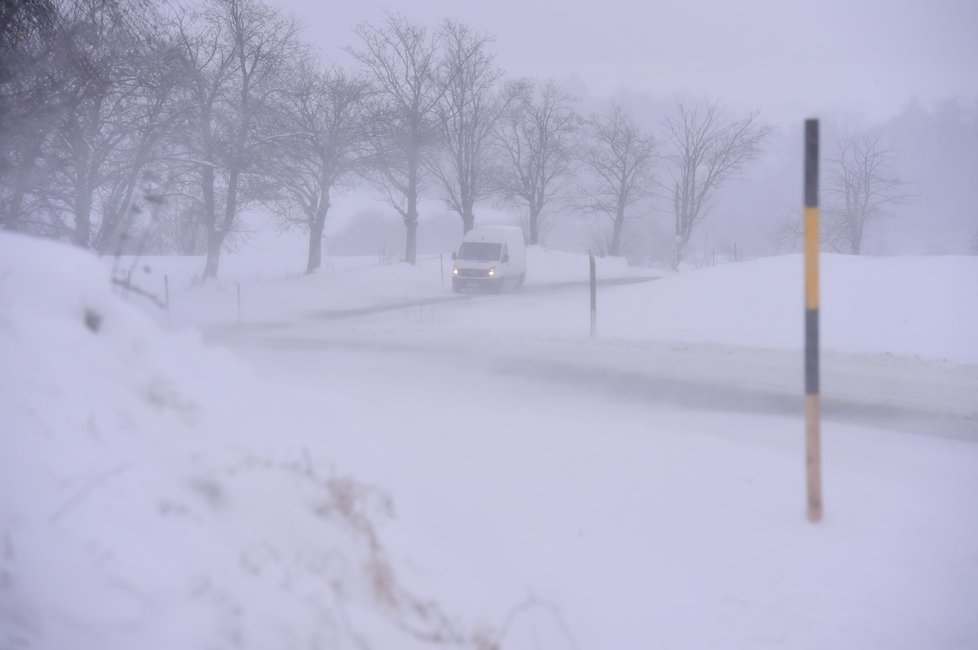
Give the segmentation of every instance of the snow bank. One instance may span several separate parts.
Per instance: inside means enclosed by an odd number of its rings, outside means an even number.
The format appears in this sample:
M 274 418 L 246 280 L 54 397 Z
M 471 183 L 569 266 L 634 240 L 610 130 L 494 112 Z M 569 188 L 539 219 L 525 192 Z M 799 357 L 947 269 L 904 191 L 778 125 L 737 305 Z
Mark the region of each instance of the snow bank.
M 823 254 L 821 288 L 821 343 L 824 351 L 848 353 L 887 354 L 978 365 L 978 257 L 947 256 L 878 258 Z M 638 342 L 673 342 L 799 350 L 803 344 L 804 309 L 802 256 L 790 255 L 724 265 L 670 275 L 644 283 L 598 288 L 598 331 L 601 338 Z M 537 292 L 482 301 L 450 317 L 455 332 L 479 332 L 486 335 L 517 334 L 522 338 L 587 337 L 589 330 L 589 300 L 586 287 L 547 294 Z M 616 277 L 613 273 L 603 272 L 599 278 Z
M 318 437 L 328 449 L 337 432 L 309 435 L 310 412 L 291 420 L 277 411 L 294 407 L 230 356 L 203 348 L 193 334 L 167 335 L 113 293 L 103 264 L 79 250 L 26 237 L 0 234 L 0 424 L 0 648 L 288 648 L 333 647 L 363 642 L 404 648 L 418 643 L 406 630 L 447 635 L 450 631 L 436 607 L 417 600 L 397 583 L 374 524 L 390 510 L 385 496 L 331 471 L 322 451 L 302 446 Z M 316 413 L 330 405 L 320 397 Z
M 248 323 L 278 323 L 305 318 L 323 312 L 367 309 L 383 305 L 396 305 L 414 301 L 451 299 L 451 254 L 419 257 L 416 265 L 383 262 L 375 256 L 327 257 L 320 272 L 307 276 L 297 267 L 296 257 L 276 258 L 274 252 L 259 258 L 254 251 L 226 254 L 222 259 L 218 280 L 202 282 L 203 257 L 153 256 L 104 260 L 118 277 L 126 278 L 142 291 L 164 300 L 164 275 L 169 285 L 171 304 L 170 323 L 177 325 L 210 325 L 236 323 L 238 319 L 238 290 L 241 294 L 241 321 Z M 587 282 L 589 271 L 587 256 L 533 246 L 528 249 L 527 286 L 531 288 L 571 282 Z M 624 258 L 597 258 L 597 268 L 602 277 L 651 276 L 652 271 L 629 266 Z M 167 321 L 165 311 L 133 294 L 133 302 L 145 304 L 146 312 L 160 322 Z
M 848 353 L 889 354 L 971 364 L 978 363 L 978 300 L 978 256 L 929 256 L 877 257 L 824 254 L 821 259 L 821 341 L 824 350 Z M 602 337 L 633 340 L 708 343 L 766 348 L 799 349 L 803 340 L 803 259 L 798 254 L 723 265 L 668 275 L 630 266 L 622 258 L 597 258 L 598 279 L 637 277 L 659 278 L 644 284 L 600 288 L 598 328 Z M 265 270 L 282 267 L 276 277 L 248 276 L 234 255 L 227 255 L 228 274 L 216 282 L 198 285 L 187 258 L 145 258 L 135 265 L 134 284 L 162 296 L 163 274 L 171 274 L 172 323 L 202 325 L 238 322 L 237 289 L 241 283 L 241 320 L 246 323 L 282 323 L 302 321 L 319 313 L 451 299 L 449 256 L 421 258 L 416 266 L 379 263 L 373 258 L 331 258 L 329 269 L 312 276 L 284 273 L 285 260 L 265 262 Z M 587 256 L 533 247 L 528 250 L 528 277 L 525 291 L 534 308 L 526 309 L 522 296 L 478 297 L 466 314 L 450 316 L 455 331 L 483 332 L 490 322 L 492 335 L 507 331 L 546 337 L 588 334 Z M 582 282 L 581 290 L 552 291 L 555 286 Z M 154 305 L 147 310 L 161 321 L 166 315 Z
M 821 336 L 824 349 L 847 352 L 884 353 L 978 364 L 978 257 L 945 256 L 876 258 L 826 254 L 821 257 Z M 803 259 L 798 254 L 720 266 L 672 276 L 640 287 L 609 290 L 603 304 L 603 331 L 610 336 L 708 342 L 778 348 L 800 348 L 803 340 Z

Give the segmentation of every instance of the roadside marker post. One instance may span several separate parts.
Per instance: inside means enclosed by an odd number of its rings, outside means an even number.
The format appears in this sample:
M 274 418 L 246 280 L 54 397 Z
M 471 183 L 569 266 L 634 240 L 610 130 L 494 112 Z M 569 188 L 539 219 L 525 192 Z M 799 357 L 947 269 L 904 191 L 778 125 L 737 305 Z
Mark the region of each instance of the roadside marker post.
M 593 253 L 589 251 L 589 265 L 590 287 L 590 334 L 591 338 L 596 338 L 596 270 L 595 257 Z
M 805 313 L 805 385 L 807 517 L 813 524 L 822 520 L 823 512 L 821 469 L 819 359 L 819 218 L 818 195 L 819 125 L 818 119 L 808 119 L 805 123 L 804 184 L 804 251 Z
M 167 323 L 171 324 L 170 301 L 168 275 L 164 275 L 164 289 L 165 301 L 167 317 Z
M 241 287 L 240 283 L 237 283 L 237 311 L 238 321 L 239 325 L 242 321 L 241 300 Z

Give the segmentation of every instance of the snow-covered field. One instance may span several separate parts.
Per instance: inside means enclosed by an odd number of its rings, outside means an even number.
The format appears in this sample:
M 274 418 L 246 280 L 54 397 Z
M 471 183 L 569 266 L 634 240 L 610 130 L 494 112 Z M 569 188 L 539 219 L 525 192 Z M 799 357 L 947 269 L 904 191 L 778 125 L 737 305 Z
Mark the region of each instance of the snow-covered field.
M 438 644 L 484 648 L 970 648 L 978 646 L 978 348 L 978 258 L 824 258 L 823 284 L 826 412 L 824 435 L 826 519 L 816 526 L 805 521 L 800 386 L 801 262 L 792 256 L 715 267 L 628 285 L 600 287 L 597 340 L 590 339 L 586 288 L 586 257 L 533 250 L 524 293 L 455 298 L 443 284 L 437 258 L 410 268 L 368 260 L 332 260 L 326 272 L 307 278 L 277 261 L 263 270 L 243 256 L 228 258 L 225 280 L 194 284 L 200 260 L 139 260 L 134 284 L 158 295 L 163 274 L 170 278 L 170 328 L 165 312 L 132 292 L 127 303 L 107 284 L 107 264 L 64 246 L 0 234 L 0 639 L 0 648 L 220 648 L 399 647 Z M 598 260 L 601 278 L 649 275 L 615 260 Z M 186 325 L 202 326 L 211 345 Z

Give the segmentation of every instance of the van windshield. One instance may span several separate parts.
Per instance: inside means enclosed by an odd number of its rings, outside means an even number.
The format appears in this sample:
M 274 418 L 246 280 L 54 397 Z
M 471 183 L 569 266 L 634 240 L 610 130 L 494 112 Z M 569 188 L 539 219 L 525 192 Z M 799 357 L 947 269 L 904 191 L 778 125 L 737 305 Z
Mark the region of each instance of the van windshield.
M 463 242 L 458 254 L 458 259 L 484 261 L 497 261 L 501 259 L 502 244 L 498 243 L 476 242 Z

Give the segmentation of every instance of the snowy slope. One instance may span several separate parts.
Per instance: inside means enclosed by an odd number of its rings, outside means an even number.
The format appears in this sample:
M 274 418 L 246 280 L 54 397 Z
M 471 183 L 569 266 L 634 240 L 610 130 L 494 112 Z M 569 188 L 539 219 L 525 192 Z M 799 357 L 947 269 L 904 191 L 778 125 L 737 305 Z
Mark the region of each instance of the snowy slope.
M 218 279 L 201 283 L 202 257 L 179 257 L 106 258 L 104 262 L 118 277 L 127 279 L 141 290 L 162 300 L 167 283 L 171 302 L 170 317 L 150 302 L 133 293 L 130 298 L 159 322 L 177 325 L 208 325 L 238 322 L 238 293 L 240 289 L 242 321 L 249 323 L 274 323 L 289 322 L 322 312 L 353 310 L 425 300 L 445 300 L 454 297 L 450 290 L 452 261 L 450 255 L 420 257 L 416 266 L 399 263 L 384 263 L 375 257 L 330 257 L 321 271 L 308 277 L 296 267 L 296 258 L 257 257 L 254 251 L 224 256 Z M 587 257 L 531 246 L 528 250 L 528 276 L 526 285 L 528 289 L 560 283 L 587 281 L 589 270 Z M 605 277 L 658 277 L 658 272 L 628 266 L 623 258 L 597 259 L 598 271 Z
M 418 647 L 426 636 L 451 646 L 513 650 L 622 648 L 968 648 L 978 645 L 973 603 L 978 601 L 978 445 L 966 439 L 932 437 L 837 419 L 825 423 L 826 520 L 817 528 L 804 520 L 801 419 L 748 408 L 703 408 L 687 394 L 668 404 L 627 389 L 644 361 L 658 359 L 666 376 L 717 373 L 715 359 L 732 370 L 786 354 L 800 319 L 798 257 L 762 260 L 601 290 L 598 341 L 587 340 L 586 293 L 578 287 L 476 297 L 342 318 L 316 316 L 317 310 L 355 305 L 369 285 L 379 300 L 405 292 L 418 279 L 418 296 L 445 296 L 436 274 L 369 266 L 314 278 L 255 280 L 251 290 L 268 287 L 264 314 L 284 320 L 280 328 L 241 328 L 232 354 L 203 346 L 193 332 L 166 332 L 126 304 L 106 283 L 104 265 L 69 247 L 0 234 L 0 648 L 163 648 Z M 972 364 L 914 359 L 917 332 L 939 332 L 951 360 L 968 360 L 970 339 L 943 321 L 949 314 L 973 323 L 964 283 L 976 266 L 963 258 L 893 260 L 890 275 L 934 280 L 903 288 L 912 307 L 885 345 L 915 372 L 925 363 L 973 378 Z M 826 259 L 826 294 L 835 266 L 856 291 L 834 305 L 864 312 L 853 325 L 872 332 L 874 309 L 895 309 L 878 271 L 891 260 Z M 880 369 L 875 341 L 839 330 L 831 341 L 844 364 Z M 715 303 L 741 304 L 755 294 L 754 309 L 712 317 Z M 235 322 L 235 318 L 187 308 L 186 320 Z M 566 273 L 580 274 L 581 256 L 568 256 Z M 206 298 L 213 284 L 176 296 Z M 94 330 L 84 324 L 87 310 L 100 317 Z M 315 304 L 327 282 L 332 296 Z
M 978 257 L 863 258 L 838 255 L 822 255 L 821 336 L 823 349 L 831 351 L 913 356 L 978 365 Z M 598 296 L 598 331 L 602 338 L 734 345 L 767 348 L 801 349 L 803 340 L 803 290 L 802 257 L 792 255 L 757 260 L 681 273 L 642 284 L 602 288 Z M 524 298 L 484 302 L 451 315 L 454 328 L 491 333 L 510 332 L 531 335 L 578 337 L 589 333 L 588 294 L 583 288 L 546 297 L 531 292 Z
M 821 336 L 825 349 L 852 352 L 897 354 L 978 364 L 978 264 L 978 257 L 912 257 L 878 258 L 822 254 L 821 259 Z M 803 339 L 803 258 L 796 255 L 756 260 L 677 275 L 630 292 L 620 289 L 608 293 L 603 321 L 609 336 L 719 342 L 760 347 L 799 348 Z
M 417 300 L 405 289 L 405 298 L 362 312 L 323 312 L 300 315 L 261 332 L 287 346 L 293 341 L 358 350 L 416 351 L 431 357 L 452 358 L 458 365 L 504 367 L 511 373 L 627 391 L 693 407 L 731 408 L 748 402 L 769 412 L 795 411 L 803 374 L 802 257 L 784 256 L 703 269 L 627 285 L 602 285 L 598 290 L 597 339 L 590 339 L 589 299 L 586 284 L 529 285 L 520 294 L 444 296 L 438 302 Z M 827 254 L 822 258 L 821 371 L 827 414 L 910 429 L 978 438 L 978 308 L 971 289 L 978 284 L 978 257 L 858 258 Z M 586 257 L 570 255 L 560 270 L 566 278 L 586 264 Z M 618 270 L 604 268 L 598 278 L 611 281 Z M 390 272 L 388 290 L 399 285 Z M 224 338 L 235 329 L 214 330 Z M 948 417 L 937 423 L 931 416 Z
M 292 422 L 275 412 L 291 399 L 258 381 L 249 368 L 223 352 L 205 349 L 193 334 L 167 335 L 111 292 L 105 270 L 93 257 L 68 247 L 2 233 L 0 237 L 0 433 L 0 648 L 296 648 L 349 646 L 361 641 L 401 647 L 417 643 L 403 626 L 438 632 L 443 626 L 436 604 L 425 605 L 401 587 L 375 526 L 390 508 L 386 496 L 337 472 L 327 451 L 337 436 L 333 426 L 317 426 L 305 415 Z
M 829 351 L 907 356 L 978 365 L 978 298 L 978 256 L 947 256 L 874 258 L 824 254 L 821 261 L 822 347 Z M 598 328 L 602 337 L 642 341 L 691 342 L 799 350 L 803 339 L 802 257 L 789 255 L 700 269 L 659 278 L 661 274 L 628 266 L 619 258 L 598 259 L 598 279 L 645 277 L 655 280 L 644 284 L 602 288 L 599 294 Z M 164 274 L 171 276 L 171 323 L 205 325 L 238 323 L 237 290 L 241 284 L 243 323 L 294 323 L 320 314 L 389 305 L 409 311 L 416 302 L 452 300 L 448 278 L 451 262 L 448 257 L 422 259 L 415 268 L 404 264 L 382 265 L 369 258 L 333 258 L 331 270 L 312 276 L 291 273 L 266 260 L 263 276 L 252 276 L 229 254 L 224 278 L 204 286 L 192 283 L 198 268 L 185 258 L 150 258 L 121 264 L 122 269 L 134 268 L 134 284 L 161 297 Z M 587 289 L 556 291 L 555 285 L 587 281 L 588 257 L 531 247 L 525 300 L 510 295 L 496 299 L 479 295 L 466 301 L 468 311 L 437 309 L 458 331 L 576 337 L 589 332 Z M 147 306 L 147 311 L 162 323 L 166 316 L 159 308 Z

